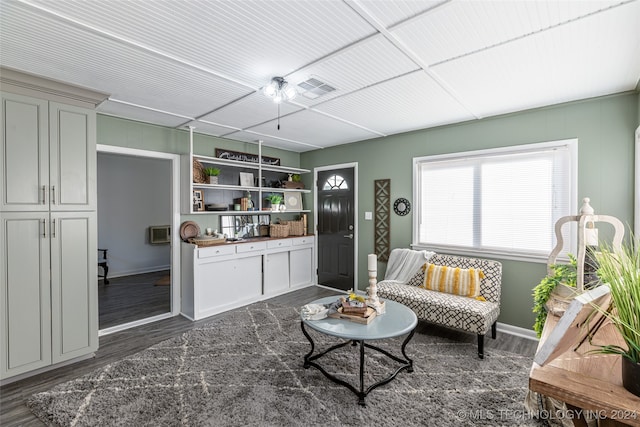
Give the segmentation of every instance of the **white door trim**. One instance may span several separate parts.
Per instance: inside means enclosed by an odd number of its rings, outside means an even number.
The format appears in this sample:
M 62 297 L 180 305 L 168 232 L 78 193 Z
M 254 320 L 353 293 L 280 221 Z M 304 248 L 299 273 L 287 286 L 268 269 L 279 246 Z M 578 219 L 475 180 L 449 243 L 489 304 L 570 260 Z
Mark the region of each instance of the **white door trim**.
M 354 238 L 355 242 L 354 247 L 354 290 L 358 290 L 358 265 L 359 227 L 358 204 L 359 197 L 358 192 L 358 162 L 352 162 L 350 163 L 346 163 L 322 166 L 314 168 L 314 189 L 314 217 L 313 228 L 315 236 L 315 245 L 316 261 L 315 263 L 317 267 L 319 254 L 318 247 L 318 235 L 317 231 L 318 221 L 318 209 L 317 190 L 318 172 L 321 171 L 345 168 L 354 168 Z M 317 285 L 318 274 L 315 274 L 315 284 Z
M 181 302 L 180 298 L 181 292 L 180 252 L 181 244 L 177 231 L 180 226 L 180 155 L 132 148 L 98 144 L 97 147 L 97 152 L 102 153 L 108 153 L 126 155 L 138 157 L 160 159 L 166 159 L 171 161 L 171 203 L 172 209 L 171 232 L 171 312 L 167 317 L 177 316 L 180 312 Z M 158 316 L 149 318 L 117 326 L 99 331 L 100 336 L 148 323 L 158 320 Z M 159 317 L 166 317 L 163 314 Z

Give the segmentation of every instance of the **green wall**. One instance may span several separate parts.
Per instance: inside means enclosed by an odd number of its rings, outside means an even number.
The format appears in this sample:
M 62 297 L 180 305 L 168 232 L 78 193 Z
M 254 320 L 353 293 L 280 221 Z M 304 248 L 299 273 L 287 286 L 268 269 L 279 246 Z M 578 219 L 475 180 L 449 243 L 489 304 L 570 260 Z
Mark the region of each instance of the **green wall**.
M 634 133 L 639 121 L 640 101 L 637 92 L 623 94 L 575 102 L 458 124 L 423 130 L 302 153 L 300 166 L 311 170 L 315 167 L 350 162 L 358 162 L 359 181 L 358 207 L 359 211 L 358 272 L 360 290 L 367 286 L 366 257 L 374 249 L 374 232 L 373 221 L 364 221 L 364 211 L 374 211 L 374 180 L 391 178 L 391 201 L 402 196 L 412 201 L 412 157 L 499 147 L 575 138 L 579 139 L 578 149 L 579 161 L 578 198 L 590 197 L 596 213 L 609 214 L 617 217 L 626 224 L 633 224 Z M 545 264 L 506 260 L 500 260 L 503 264 L 503 286 L 500 322 L 531 329 L 533 322 L 531 291 L 545 274 Z M 393 214 L 391 218 L 391 248 L 408 247 L 412 237 L 412 214 L 402 217 Z M 305 177 L 306 188 L 313 188 L 310 177 Z M 380 263 L 379 278 L 383 277 L 385 264 Z M 308 195 L 306 203 L 314 198 Z

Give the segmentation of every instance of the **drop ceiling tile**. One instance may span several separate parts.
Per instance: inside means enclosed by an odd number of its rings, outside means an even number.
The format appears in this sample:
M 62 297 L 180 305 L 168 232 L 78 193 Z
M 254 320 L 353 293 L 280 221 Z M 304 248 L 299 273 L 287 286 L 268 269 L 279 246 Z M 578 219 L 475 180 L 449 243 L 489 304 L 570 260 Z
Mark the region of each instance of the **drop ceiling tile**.
M 99 113 L 142 122 L 155 124 L 160 126 L 175 127 L 185 123 L 186 119 L 184 118 L 132 106 L 124 104 L 113 102 L 106 100 L 95 109 Z
M 198 64 L 232 80 L 243 82 L 256 89 L 267 83 L 275 75 L 285 75 L 319 58 L 375 32 L 372 27 L 343 2 L 327 1 L 177 1 L 101 1 L 81 2 L 65 0 L 43 0 L 34 2 L 37 6 L 52 11 L 79 23 L 89 26 L 102 33 L 107 33 L 177 58 Z
M 389 134 L 460 121 L 474 119 L 472 115 L 423 71 L 421 70 L 402 77 L 376 85 L 315 107 L 319 110 L 345 119 L 365 127 L 385 134 Z
M 214 112 L 201 117 L 200 119 L 216 123 L 223 123 L 241 129 L 256 125 L 277 118 L 278 112 L 278 105 L 274 103 L 259 91 L 243 98 Z M 280 114 L 285 115 L 300 110 L 301 108 L 285 102 L 280 105 Z
M 630 56 L 628 52 L 640 52 L 640 2 L 635 2 L 622 6 L 525 38 L 433 67 L 432 71 L 436 73 L 460 94 L 465 101 L 484 116 L 499 114 L 575 100 L 621 92 L 635 89 L 640 73 L 640 54 Z
M 397 0 L 392 1 L 386 0 L 362 0 L 361 3 L 365 10 L 373 16 L 387 28 L 406 20 L 420 15 L 435 8 L 447 2 L 443 0 L 433 1 Z
M 383 36 L 379 35 L 363 41 L 337 54 L 303 69 L 287 77 L 290 82 L 297 85 L 303 81 L 314 78 L 328 84 L 337 90 L 315 99 L 308 99 L 303 93 L 293 101 L 302 105 L 309 106 L 325 101 L 397 76 L 416 70 L 418 66 Z
M 275 121 L 270 122 L 248 129 L 251 131 L 257 132 L 263 135 L 284 138 L 288 140 L 297 141 L 321 147 L 324 147 L 367 139 L 378 136 L 378 134 L 310 110 L 304 110 L 281 118 L 280 123 L 280 130 L 277 129 L 277 125 Z
M 462 56 L 470 53 L 497 46 L 507 41 L 524 37 L 548 28 L 562 24 L 607 8 L 620 2 L 616 0 L 608 1 L 565 1 L 550 0 L 546 1 L 465 1 L 448 3 L 419 18 L 398 26 L 391 31 L 405 46 L 419 56 L 428 64 L 435 64 Z
M 0 40 L 3 66 L 13 68 L 109 93 L 111 98 L 192 117 L 227 103 L 250 92 L 247 88 L 224 80 L 172 61 L 167 61 L 160 57 L 71 26 L 66 25 L 36 13 L 29 9 L 12 4 L 3 4 L 0 25 L 2 29 Z

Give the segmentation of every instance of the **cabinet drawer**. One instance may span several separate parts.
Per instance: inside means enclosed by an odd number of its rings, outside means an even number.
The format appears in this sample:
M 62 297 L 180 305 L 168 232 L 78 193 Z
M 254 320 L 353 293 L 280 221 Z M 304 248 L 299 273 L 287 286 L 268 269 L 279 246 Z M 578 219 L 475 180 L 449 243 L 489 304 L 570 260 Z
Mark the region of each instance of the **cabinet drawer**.
M 292 246 L 291 239 L 278 239 L 280 240 L 275 240 L 267 241 L 267 248 L 271 249 L 276 248 L 288 247 Z
M 296 238 L 292 239 L 292 243 L 294 246 L 311 244 L 315 241 L 313 236 L 306 236 L 308 237 L 304 237 Z
M 206 248 L 202 248 L 198 249 L 198 258 L 202 259 L 205 258 L 220 256 L 227 255 L 231 255 L 235 254 L 235 249 L 234 245 L 222 245 L 218 246 L 214 246 Z
M 263 250 L 267 248 L 266 242 L 262 241 L 264 242 L 254 242 L 250 243 L 238 244 L 236 245 L 236 249 L 237 253 L 243 253 L 255 251 Z

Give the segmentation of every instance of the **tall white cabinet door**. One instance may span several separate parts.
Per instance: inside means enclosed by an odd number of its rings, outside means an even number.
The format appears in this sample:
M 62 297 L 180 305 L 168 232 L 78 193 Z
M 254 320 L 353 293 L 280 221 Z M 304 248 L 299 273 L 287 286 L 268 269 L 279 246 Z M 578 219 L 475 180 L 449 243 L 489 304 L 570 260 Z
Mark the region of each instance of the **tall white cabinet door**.
M 264 294 L 267 295 L 284 291 L 289 289 L 289 252 L 269 253 L 264 256 Z
M 98 350 L 97 272 L 96 212 L 61 212 L 51 214 L 51 270 L 52 344 L 53 364 Z
M 0 211 L 48 211 L 49 170 L 48 101 L 7 93 L 1 93 L 0 132 L 2 136 L 2 152 L 0 158 L 0 188 L 2 199 L 0 203 Z
M 97 169 L 96 136 L 96 111 L 50 102 L 49 108 L 50 142 L 50 184 L 49 193 L 50 207 L 52 211 L 64 211 L 95 210 L 97 205 L 96 199 L 97 195 L 96 179 Z
M 5 378 L 49 365 L 51 361 L 51 322 L 49 273 L 49 214 L 36 212 L 26 213 L 13 213 L 1 212 L 0 217 L 1 224 L 0 235 L 0 272 L 0 348 L 0 378 Z

